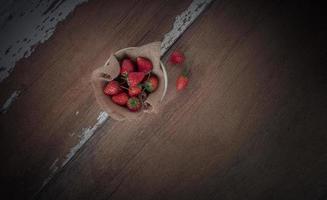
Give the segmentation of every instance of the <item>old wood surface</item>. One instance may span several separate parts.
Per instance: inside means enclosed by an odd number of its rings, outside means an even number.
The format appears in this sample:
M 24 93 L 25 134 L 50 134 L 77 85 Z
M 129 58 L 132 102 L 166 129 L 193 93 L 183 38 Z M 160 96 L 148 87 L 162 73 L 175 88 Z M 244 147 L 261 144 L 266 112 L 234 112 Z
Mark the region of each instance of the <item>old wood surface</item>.
M 192 73 L 189 88 L 180 94 L 174 91 L 174 80 L 181 71 L 181 67 L 167 65 L 170 82 L 168 92 L 159 114 L 146 116 L 132 122 L 116 122 L 109 119 L 76 156 L 38 195 L 36 199 L 325 199 L 327 183 L 327 138 L 325 126 L 327 119 L 327 92 L 326 71 L 322 66 L 326 52 L 322 50 L 323 36 L 315 11 L 307 5 L 297 5 L 281 2 L 225 0 L 216 2 L 201 16 L 172 48 L 185 52 L 187 59 L 185 64 L 191 67 Z M 89 73 L 114 49 L 161 39 L 163 33 L 168 30 L 174 16 L 189 4 L 185 1 L 178 6 L 173 3 L 138 3 L 129 7 L 122 1 L 106 6 L 105 1 L 95 1 L 80 7 L 68 22 L 63 23 L 53 39 L 40 47 L 31 58 L 22 62 L 7 82 L 1 85 L 2 89 L 23 85 L 26 89 L 8 113 L 1 117 L 1 155 L 3 159 L 1 174 L 13 189 L 28 195 L 48 172 L 48 168 L 60 153 L 64 156 L 77 139 L 66 135 L 80 130 L 86 124 L 92 125 L 99 111 L 87 81 Z M 140 14 L 146 4 L 150 8 Z M 121 10 L 131 11 L 125 16 Z M 155 12 L 159 17 L 148 17 Z M 110 13 L 108 9 L 121 11 Z M 70 77 L 64 70 L 75 76 Z M 32 66 L 27 70 L 26 65 Z
M 27 58 L 34 50 L 37 45 L 46 41 L 54 32 L 57 24 L 64 19 L 79 5 L 87 1 L 88 0 L 31 0 L 27 1 L 11 0 L 0 1 L 0 82 L 7 78 L 13 70 L 17 61 L 24 57 Z
M 323 55 L 321 48 L 323 33 L 319 31 L 318 21 L 312 24 L 309 17 L 315 18 L 314 14 L 310 7 L 287 4 L 282 2 L 274 3 L 255 1 L 216 1 L 210 8 L 183 36 L 173 48 L 181 50 L 186 53 L 187 59 L 185 65 L 191 66 L 192 74 L 189 89 L 181 93 L 176 93 L 174 89 L 174 81 L 181 68 L 167 65 L 170 79 L 169 91 L 159 114 L 148 116 L 132 122 L 118 122 L 110 121 L 104 125 L 74 160 L 40 194 L 39 199 L 230 199 L 326 199 L 327 162 L 326 133 L 324 126 L 327 119 L 326 71 L 321 67 Z
M 53 37 L 44 44 L 40 45 L 32 56 L 18 63 L 12 75 L 0 85 L 0 101 L 4 102 L 12 92 L 18 89 L 22 91 L 19 97 L 5 114 L 0 114 L 1 150 L 1 158 L 5 161 L 1 166 L 1 181 L 5 187 L 1 190 L 16 199 L 28 198 L 36 194 L 69 159 L 80 145 L 86 130 L 95 124 L 101 110 L 96 103 L 90 85 L 90 75 L 93 70 L 104 63 L 111 53 L 121 48 L 145 44 L 154 41 L 161 40 L 166 32 L 170 30 L 176 16 L 188 7 L 191 1 L 187 0 L 183 1 L 109 1 L 95 0 L 81 6 L 65 21 L 59 25 Z

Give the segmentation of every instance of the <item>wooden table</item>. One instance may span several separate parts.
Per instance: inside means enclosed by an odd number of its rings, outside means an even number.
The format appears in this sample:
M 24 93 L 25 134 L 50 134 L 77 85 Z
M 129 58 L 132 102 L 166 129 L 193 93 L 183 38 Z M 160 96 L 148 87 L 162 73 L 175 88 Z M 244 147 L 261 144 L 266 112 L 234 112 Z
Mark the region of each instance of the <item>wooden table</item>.
M 162 59 L 167 65 L 169 80 L 168 92 L 158 114 L 145 116 L 134 121 L 115 122 L 111 118 L 96 128 L 100 111 L 93 95 L 89 80 L 91 72 L 103 63 L 110 54 L 121 48 L 140 45 L 159 40 L 170 30 L 176 16 L 188 7 L 190 0 L 176 1 L 116 1 L 94 0 L 80 6 L 63 22 L 59 24 L 53 36 L 46 42 L 38 46 L 31 56 L 18 62 L 12 74 L 0 84 L 0 102 L 4 102 L 11 92 L 18 89 L 22 92 L 7 112 L 0 115 L 1 147 L 1 181 L 4 186 L 1 193 L 10 195 L 11 199 L 231 199 L 327 199 L 327 134 L 324 126 L 327 121 L 327 75 L 324 63 L 326 52 L 322 48 L 325 34 L 320 27 L 319 11 L 309 5 L 282 2 L 221 0 L 214 1 L 210 6 L 181 37 Z M 182 68 L 167 63 L 168 56 L 175 48 L 186 54 L 186 65 L 190 66 L 192 72 L 190 84 L 187 90 L 177 93 L 175 89 L 175 81 Z M 92 128 L 98 129 L 93 135 Z

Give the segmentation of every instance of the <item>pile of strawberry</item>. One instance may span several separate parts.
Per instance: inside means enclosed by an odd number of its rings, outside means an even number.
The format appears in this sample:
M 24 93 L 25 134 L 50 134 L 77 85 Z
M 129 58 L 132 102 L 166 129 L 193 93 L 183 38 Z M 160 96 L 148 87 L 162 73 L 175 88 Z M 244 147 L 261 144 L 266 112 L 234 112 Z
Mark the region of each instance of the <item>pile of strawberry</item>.
M 157 76 L 152 73 L 153 66 L 151 61 L 143 57 L 137 57 L 135 62 L 129 58 L 125 58 L 121 60 L 120 65 L 120 75 L 114 80 L 108 82 L 104 88 L 104 94 L 110 97 L 112 101 L 118 105 L 128 108 L 131 112 L 137 112 L 141 110 L 148 95 L 156 90 L 158 86 L 159 81 Z

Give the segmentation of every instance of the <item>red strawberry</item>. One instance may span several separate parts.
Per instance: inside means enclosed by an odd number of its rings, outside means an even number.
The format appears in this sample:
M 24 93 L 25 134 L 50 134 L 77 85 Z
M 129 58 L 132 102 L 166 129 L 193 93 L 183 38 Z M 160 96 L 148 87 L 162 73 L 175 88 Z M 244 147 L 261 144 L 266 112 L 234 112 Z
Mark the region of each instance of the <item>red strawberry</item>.
M 127 58 L 123 60 L 121 65 L 120 74 L 123 76 L 127 76 L 127 74 L 134 71 L 134 65 L 130 59 Z
M 178 78 L 176 82 L 176 88 L 179 92 L 180 91 L 186 88 L 188 84 L 189 80 L 188 75 L 189 77 L 189 71 L 188 69 L 184 69 L 183 72 Z
M 139 85 L 131 87 L 128 89 L 128 92 L 129 96 L 134 97 L 139 95 L 139 93 L 140 95 L 142 91 L 142 87 Z
M 109 95 L 113 95 L 117 94 L 123 90 L 120 88 L 120 84 L 116 81 L 111 81 L 105 86 L 104 90 L 104 94 Z
M 128 99 L 127 106 L 130 111 L 135 112 L 139 111 L 141 107 L 141 103 L 139 99 L 135 97 L 132 97 Z
M 180 52 L 178 51 L 174 51 L 170 56 L 170 62 L 173 64 L 179 64 L 183 63 L 184 59 L 185 59 L 184 55 Z
M 158 78 L 156 76 L 152 75 L 146 82 L 145 80 L 144 86 L 145 84 L 145 89 L 149 92 L 154 92 L 158 87 Z
M 145 73 L 141 72 L 133 72 L 129 73 L 127 78 L 127 82 L 130 87 L 136 86 L 144 79 L 145 75 Z
M 112 101 L 117 104 L 122 106 L 126 105 L 126 104 L 128 100 L 128 96 L 125 92 L 121 92 L 123 93 L 120 93 L 116 95 L 112 96 Z
M 147 59 L 142 57 L 137 57 L 136 61 L 137 63 L 139 73 L 140 72 L 148 73 L 152 71 L 151 70 L 153 69 L 153 66 L 150 60 Z

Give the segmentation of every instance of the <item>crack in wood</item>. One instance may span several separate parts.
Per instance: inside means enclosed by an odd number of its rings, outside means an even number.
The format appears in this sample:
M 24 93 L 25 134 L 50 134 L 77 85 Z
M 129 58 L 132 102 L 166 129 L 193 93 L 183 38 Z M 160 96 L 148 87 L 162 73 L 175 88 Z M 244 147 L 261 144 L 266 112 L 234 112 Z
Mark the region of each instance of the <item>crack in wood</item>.
M 17 98 L 20 95 L 21 91 L 19 90 L 17 90 L 13 92 L 10 96 L 5 102 L 1 108 L 0 111 L 0 113 L 4 114 L 5 113 L 6 113 L 12 104 Z

